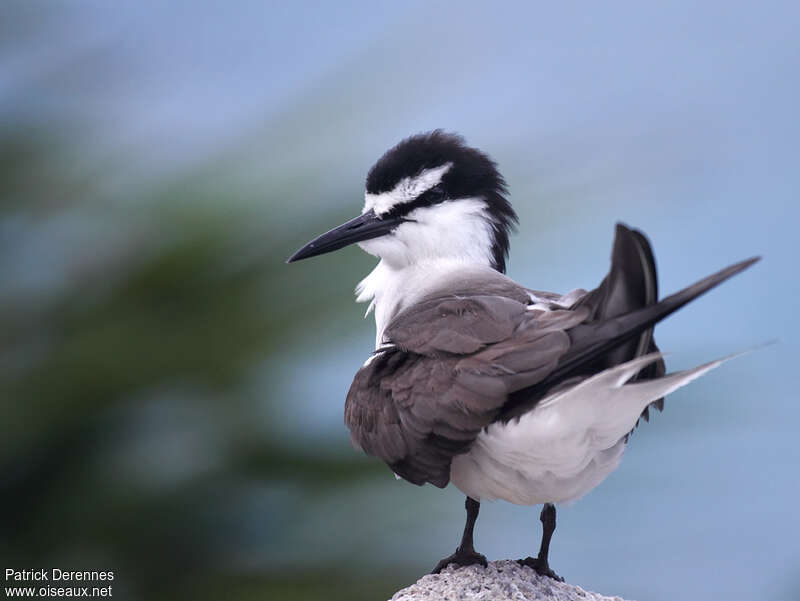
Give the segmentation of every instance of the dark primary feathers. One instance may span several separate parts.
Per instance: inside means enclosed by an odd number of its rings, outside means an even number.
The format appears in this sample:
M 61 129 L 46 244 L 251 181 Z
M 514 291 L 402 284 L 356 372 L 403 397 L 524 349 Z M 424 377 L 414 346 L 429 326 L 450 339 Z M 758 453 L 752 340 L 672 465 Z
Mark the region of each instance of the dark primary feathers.
M 357 373 L 346 400 L 345 419 L 354 442 L 367 453 L 382 458 L 396 474 L 418 485 L 428 482 L 443 488 L 448 482 L 452 457 L 468 451 L 480 431 L 498 419 L 509 419 L 533 408 L 539 400 L 561 385 L 585 377 L 587 367 L 606 362 L 620 363 L 654 349 L 650 332 L 655 323 L 699 295 L 753 263 L 754 259 L 730 267 L 654 305 L 655 284 L 647 278 L 655 273 L 648 244 L 641 234 L 623 227 L 617 229 L 620 253 L 629 258 L 620 262 L 616 242 L 611 271 L 600 287 L 570 308 L 547 311 L 530 310 L 525 302 L 499 294 L 443 295 L 420 302 L 394 318 L 384 333 L 393 346 L 380 352 Z
M 655 261 L 649 242 L 641 232 L 618 222 L 616 226 L 614 242 L 612 249 L 610 270 L 599 286 L 581 298 L 576 305 L 589 307 L 591 312 L 587 322 L 598 322 L 614 317 L 621 316 L 656 303 L 658 299 L 658 285 Z M 648 353 L 658 352 L 651 327 L 629 341 L 620 344 L 595 360 L 585 362 L 580 369 L 572 372 L 572 376 L 588 376 Z M 503 413 L 505 419 L 523 413 L 537 401 L 539 396 L 523 391 L 510 400 Z M 640 371 L 632 381 L 661 377 L 667 372 L 663 359 L 659 359 Z M 655 407 L 661 412 L 664 402 L 662 397 L 643 410 L 642 417 L 649 422 L 649 407 Z
M 385 153 L 368 172 L 365 190 L 372 195 L 392 190 L 402 179 L 418 175 L 424 170 L 439 167 L 450 162 L 452 166 L 444 176 L 439 186 L 414 201 L 397 206 L 393 210 L 394 216 L 402 216 L 417 207 L 459 198 L 482 197 L 486 202 L 493 224 L 494 241 L 492 251 L 494 268 L 501 272 L 505 272 L 505 263 L 509 248 L 509 235 L 518 221 L 517 216 L 506 197 L 507 186 L 494 161 L 482 151 L 467 145 L 461 136 L 439 130 L 407 137 Z

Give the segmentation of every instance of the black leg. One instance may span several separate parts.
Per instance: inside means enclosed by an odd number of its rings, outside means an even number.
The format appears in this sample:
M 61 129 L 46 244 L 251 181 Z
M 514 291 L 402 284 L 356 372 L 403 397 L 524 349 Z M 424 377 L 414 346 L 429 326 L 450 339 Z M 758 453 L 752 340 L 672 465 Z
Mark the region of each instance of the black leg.
M 462 566 L 466 566 L 476 564 L 487 566 L 487 559 L 481 554 L 475 552 L 473 544 L 473 536 L 474 526 L 479 513 L 480 503 L 472 498 L 467 497 L 465 503 L 467 517 L 461 543 L 454 554 L 439 561 L 431 573 L 438 573 L 452 563 Z
M 540 517 L 543 527 L 543 533 L 539 553 L 536 558 L 528 557 L 522 560 L 518 560 L 518 564 L 528 566 L 534 569 L 538 574 L 552 578 L 558 581 L 564 580 L 559 576 L 549 567 L 548 558 L 550 542 L 556 526 L 556 510 L 554 504 L 546 503 L 543 507 Z

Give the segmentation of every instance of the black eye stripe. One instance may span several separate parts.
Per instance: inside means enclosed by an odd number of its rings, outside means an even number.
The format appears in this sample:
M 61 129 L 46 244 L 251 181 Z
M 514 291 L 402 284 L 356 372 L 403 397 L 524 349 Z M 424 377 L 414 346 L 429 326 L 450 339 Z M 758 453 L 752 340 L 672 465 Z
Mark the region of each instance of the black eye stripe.
M 442 184 L 438 184 L 411 201 L 396 205 L 389 210 L 386 215 L 392 217 L 400 217 L 406 215 L 416 209 L 421 207 L 430 206 L 441 203 L 448 199 L 446 191 Z

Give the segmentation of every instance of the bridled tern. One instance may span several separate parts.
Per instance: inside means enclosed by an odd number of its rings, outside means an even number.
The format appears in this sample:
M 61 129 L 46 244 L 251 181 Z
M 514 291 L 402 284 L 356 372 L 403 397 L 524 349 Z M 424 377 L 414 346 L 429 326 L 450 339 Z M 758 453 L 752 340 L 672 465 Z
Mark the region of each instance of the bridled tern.
M 433 569 L 436 573 L 451 563 L 486 565 L 486 559 L 473 548 L 473 531 L 481 501 L 500 499 L 520 505 L 542 505 L 543 536 L 538 554 L 519 561 L 541 574 L 560 579 L 548 564 L 548 550 L 556 522 L 555 504 L 577 500 L 603 481 L 619 464 L 629 436 L 641 416 L 647 421 L 650 407 L 663 409 L 663 397 L 718 366 L 723 359 L 669 375 L 653 337 L 654 324 L 759 259 L 752 258 L 733 265 L 659 301 L 655 262 L 649 242 L 641 232 L 618 223 L 612 250 L 610 271 L 594 291 L 578 289 L 563 295 L 528 289 L 504 275 L 510 232 L 518 221 L 495 163 L 485 153 L 466 145 L 461 137 L 438 130 L 407 138 L 385 153 L 368 173 L 364 206 L 361 215 L 309 242 L 289 259 L 289 263 L 333 251 L 354 243 L 381 260 L 357 288 L 358 301 L 368 301 L 376 322 L 376 349 L 355 376 L 345 403 L 345 420 L 355 446 L 383 460 L 397 476 L 417 485 L 429 483 L 442 488 L 451 482 L 466 495 L 467 519 L 460 546 Z

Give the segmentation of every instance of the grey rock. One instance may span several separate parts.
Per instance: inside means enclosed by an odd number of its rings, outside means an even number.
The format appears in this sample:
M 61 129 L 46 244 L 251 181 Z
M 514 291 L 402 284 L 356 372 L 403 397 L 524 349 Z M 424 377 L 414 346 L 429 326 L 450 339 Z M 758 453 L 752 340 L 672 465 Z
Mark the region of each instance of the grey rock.
M 423 577 L 414 584 L 397 592 L 390 601 L 624 601 L 619 597 L 610 597 L 587 591 L 570 584 L 558 582 L 539 575 L 532 568 L 519 566 L 516 562 L 508 560 L 490 562 L 487 568 L 475 565 L 461 568 L 452 565 L 438 574 L 430 574 Z

